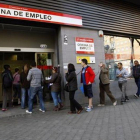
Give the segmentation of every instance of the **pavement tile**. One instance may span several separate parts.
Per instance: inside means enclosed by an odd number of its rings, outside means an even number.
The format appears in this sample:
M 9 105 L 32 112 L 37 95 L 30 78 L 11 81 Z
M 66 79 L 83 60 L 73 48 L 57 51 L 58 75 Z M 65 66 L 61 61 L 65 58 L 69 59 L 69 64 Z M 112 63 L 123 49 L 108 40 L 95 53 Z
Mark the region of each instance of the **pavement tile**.
M 32 115 L 26 114 L 25 110 L 21 110 L 18 106 L 13 109 L 9 110 L 6 112 L 0 112 L 0 140 L 140 140 L 140 120 L 139 122 L 140 114 L 140 99 L 132 99 L 124 105 L 118 105 L 115 107 L 111 105 L 107 105 L 104 107 L 94 107 L 94 110 L 89 113 L 83 111 L 80 115 L 74 114 L 76 115 L 71 115 L 67 114 L 68 110 L 69 109 L 65 109 L 61 111 L 57 112 L 52 111 L 52 109 L 48 109 L 46 113 L 39 112 L 36 106 Z

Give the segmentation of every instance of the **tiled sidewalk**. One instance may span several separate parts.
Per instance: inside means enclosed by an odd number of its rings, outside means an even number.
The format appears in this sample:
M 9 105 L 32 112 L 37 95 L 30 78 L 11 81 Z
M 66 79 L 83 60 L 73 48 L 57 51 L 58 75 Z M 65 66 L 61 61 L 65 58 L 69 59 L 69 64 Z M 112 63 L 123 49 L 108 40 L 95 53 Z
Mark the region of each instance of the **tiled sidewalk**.
M 130 102 L 123 105 L 111 106 L 113 105 L 108 105 L 104 107 L 94 107 L 93 111 L 88 113 L 84 111 L 79 115 L 75 114 L 76 115 L 67 115 L 68 109 L 63 110 L 58 112 L 55 112 L 50 110 L 43 114 L 43 113 L 39 112 L 37 107 L 32 115 L 25 114 L 25 110 L 21 110 L 18 108 L 12 109 L 14 110 L 9 111 L 9 115 L 4 114 L 1 118 L 2 111 L 0 114 L 0 140 L 140 140 L 140 99 L 131 99 Z M 15 111 L 18 115 L 13 115 Z M 10 116 L 12 117 L 5 117 Z

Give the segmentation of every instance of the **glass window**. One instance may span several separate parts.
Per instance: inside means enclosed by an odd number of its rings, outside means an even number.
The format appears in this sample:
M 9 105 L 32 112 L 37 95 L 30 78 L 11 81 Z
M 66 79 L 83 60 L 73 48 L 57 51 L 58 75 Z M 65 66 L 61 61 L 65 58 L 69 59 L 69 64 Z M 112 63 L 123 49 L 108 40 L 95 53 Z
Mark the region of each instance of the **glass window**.
M 0 53 L 0 61 L 3 60 L 3 53 Z
M 24 53 L 24 60 L 35 60 L 35 53 Z
M 140 42 L 140 39 L 136 40 L 134 40 L 134 60 L 138 60 L 140 63 L 140 44 L 137 42 Z
M 36 59 L 38 68 L 40 68 L 42 70 L 44 77 L 48 77 L 51 76 L 52 69 L 51 71 L 51 69 L 53 65 L 53 60 L 52 62 L 53 58 L 53 53 L 37 53 L 36 55 Z
M 131 55 L 131 43 L 129 39 L 129 38 L 120 37 L 112 36 L 104 36 L 104 41 L 105 57 L 106 63 L 109 68 L 109 74 L 110 80 L 115 80 L 116 78 L 116 74 L 117 64 L 118 62 L 122 62 L 123 63 L 123 67 L 127 69 L 130 73 Z
M 4 53 L 4 60 L 13 60 L 11 61 L 23 60 L 23 53 Z

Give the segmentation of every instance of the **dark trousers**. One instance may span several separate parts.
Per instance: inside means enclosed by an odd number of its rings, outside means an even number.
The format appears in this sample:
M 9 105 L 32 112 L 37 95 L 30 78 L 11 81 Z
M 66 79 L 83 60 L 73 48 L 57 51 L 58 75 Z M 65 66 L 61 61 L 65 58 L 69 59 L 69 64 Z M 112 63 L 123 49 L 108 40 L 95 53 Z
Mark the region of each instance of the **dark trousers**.
M 21 86 L 19 85 L 13 85 L 13 89 L 14 93 L 13 98 L 16 98 L 18 95 L 19 100 L 21 97 Z
M 9 104 L 9 107 L 12 107 L 12 87 L 10 88 L 8 88 L 4 89 L 3 87 L 3 103 L 2 107 L 3 109 L 7 109 L 7 100 Z
M 140 78 L 135 78 L 135 82 L 138 88 L 137 93 L 136 93 L 139 97 L 140 95 Z
M 75 112 L 77 108 L 78 111 L 79 110 L 83 107 L 74 99 L 75 91 L 71 91 L 69 94 L 70 106 L 70 111 Z
M 105 91 L 106 93 L 112 102 L 113 104 L 116 100 L 112 94 L 110 90 L 109 84 L 101 84 L 100 82 L 99 86 L 100 90 L 100 104 L 105 104 Z

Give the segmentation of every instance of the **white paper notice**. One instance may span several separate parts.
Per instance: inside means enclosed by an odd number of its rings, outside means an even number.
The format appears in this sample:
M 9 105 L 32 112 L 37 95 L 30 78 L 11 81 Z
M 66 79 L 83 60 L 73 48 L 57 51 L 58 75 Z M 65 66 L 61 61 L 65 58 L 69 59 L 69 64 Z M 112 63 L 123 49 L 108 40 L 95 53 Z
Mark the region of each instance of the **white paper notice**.
M 47 66 L 52 66 L 52 60 L 51 59 L 47 59 Z

